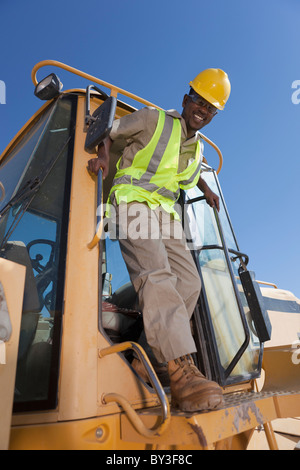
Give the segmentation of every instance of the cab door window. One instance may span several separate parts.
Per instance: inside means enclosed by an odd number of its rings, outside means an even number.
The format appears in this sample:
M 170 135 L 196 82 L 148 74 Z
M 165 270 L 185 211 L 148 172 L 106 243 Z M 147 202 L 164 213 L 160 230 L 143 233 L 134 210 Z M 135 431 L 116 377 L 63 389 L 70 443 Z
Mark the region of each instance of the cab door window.
M 73 150 L 76 96 L 66 95 L 50 106 L 33 124 L 31 128 L 6 157 L 0 167 L 0 179 L 6 193 L 0 207 L 0 256 L 26 266 L 26 274 L 14 400 L 14 411 L 22 411 L 50 409 L 56 407 L 61 328 L 63 309 L 63 295 L 70 192 L 71 170 Z
M 251 315 L 242 287 L 238 272 L 239 264 L 239 249 L 214 171 L 208 168 L 201 175 L 213 191 L 220 196 L 220 210 L 219 215 L 207 204 L 201 192 L 198 188 L 188 191 L 187 194 L 190 241 L 202 281 L 202 310 L 198 321 L 204 325 L 204 334 L 207 340 L 213 378 L 223 385 L 246 380 L 259 375 L 262 355 L 262 347 L 256 334 Z

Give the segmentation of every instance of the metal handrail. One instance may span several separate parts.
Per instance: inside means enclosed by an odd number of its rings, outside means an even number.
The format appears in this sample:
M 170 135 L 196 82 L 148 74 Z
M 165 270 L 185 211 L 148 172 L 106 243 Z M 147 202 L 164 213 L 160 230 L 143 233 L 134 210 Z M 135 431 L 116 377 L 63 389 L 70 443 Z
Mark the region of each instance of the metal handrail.
M 199 132 L 199 133 L 203 140 L 213 147 L 216 151 L 218 153 L 219 159 L 219 165 L 217 170 L 216 171 L 217 174 L 219 174 L 223 165 L 223 156 L 221 151 L 218 146 L 203 134 Z
M 31 78 L 35 86 L 39 83 L 36 76 L 39 69 L 45 66 L 54 66 L 62 69 L 86 79 L 105 87 L 111 89 L 111 96 L 117 97 L 118 93 L 128 97 L 129 98 L 148 106 L 154 107 L 158 109 L 163 109 L 155 104 L 136 95 L 107 82 L 100 79 L 96 77 L 81 71 L 73 67 L 67 65 L 58 61 L 52 60 L 45 60 L 36 64 L 32 70 Z M 218 154 L 219 158 L 219 165 L 216 171 L 218 175 L 223 165 L 223 157 L 221 151 L 216 144 L 207 137 L 204 134 L 200 133 L 202 139 L 214 148 Z
M 259 284 L 263 285 L 267 285 L 271 287 L 275 287 L 273 288 L 278 289 L 278 286 L 276 284 L 269 282 L 261 281 L 257 280 L 256 282 Z
M 123 408 L 134 428 L 143 436 L 149 438 L 153 438 L 163 434 L 166 430 L 170 423 L 171 418 L 169 401 L 145 352 L 141 346 L 137 343 L 128 341 L 105 348 L 99 351 L 99 357 L 101 358 L 111 354 L 125 351 L 131 349 L 135 351 L 145 368 L 150 381 L 160 401 L 162 412 L 161 420 L 154 428 L 148 429 L 144 424 L 141 419 L 126 398 L 119 394 L 113 393 L 106 394 L 103 398 L 106 403 L 116 402 Z
M 96 220 L 96 227 L 94 236 L 92 240 L 88 245 L 88 249 L 93 249 L 98 243 L 100 241 L 103 229 L 103 192 L 102 187 L 103 189 L 103 182 L 102 171 L 100 168 L 99 171 L 97 178 L 97 199 Z
M 96 77 L 81 71 L 75 68 L 54 60 L 45 60 L 36 64 L 32 70 L 31 78 L 35 87 L 38 83 L 36 76 L 38 70 L 45 66 L 54 66 L 62 69 L 72 73 L 93 82 L 110 89 L 111 91 L 111 96 L 117 97 L 118 93 L 128 97 L 129 98 L 139 102 L 146 105 L 158 108 L 158 106 L 142 98 L 116 86 L 111 84 Z

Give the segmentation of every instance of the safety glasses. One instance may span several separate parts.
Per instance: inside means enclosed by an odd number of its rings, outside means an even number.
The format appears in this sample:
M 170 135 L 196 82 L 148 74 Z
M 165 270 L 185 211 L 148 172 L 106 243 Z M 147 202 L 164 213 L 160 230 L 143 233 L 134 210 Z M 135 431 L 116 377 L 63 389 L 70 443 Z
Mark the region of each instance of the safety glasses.
M 212 105 L 205 100 L 205 99 L 198 95 L 192 94 L 189 95 L 189 96 L 193 102 L 202 107 L 206 108 L 209 114 L 213 115 L 213 116 L 217 114 L 218 113 L 217 108 Z

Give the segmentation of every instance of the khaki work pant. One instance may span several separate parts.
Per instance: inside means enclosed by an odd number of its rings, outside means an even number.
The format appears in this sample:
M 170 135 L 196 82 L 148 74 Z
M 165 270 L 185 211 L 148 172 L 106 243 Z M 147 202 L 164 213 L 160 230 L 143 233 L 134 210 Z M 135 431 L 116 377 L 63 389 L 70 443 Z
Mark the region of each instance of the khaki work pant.
M 181 222 L 175 220 L 166 212 L 160 208 L 152 211 L 147 204 L 133 202 L 129 204 L 122 203 L 116 207 L 119 233 L 119 240 L 123 257 L 127 267 L 131 280 L 138 295 L 140 307 L 142 311 L 146 338 L 156 357 L 159 362 L 167 362 L 181 356 L 196 352 L 196 347 L 191 333 L 190 320 L 200 293 L 201 287 L 200 278 L 191 254 L 186 245 L 186 241 Z

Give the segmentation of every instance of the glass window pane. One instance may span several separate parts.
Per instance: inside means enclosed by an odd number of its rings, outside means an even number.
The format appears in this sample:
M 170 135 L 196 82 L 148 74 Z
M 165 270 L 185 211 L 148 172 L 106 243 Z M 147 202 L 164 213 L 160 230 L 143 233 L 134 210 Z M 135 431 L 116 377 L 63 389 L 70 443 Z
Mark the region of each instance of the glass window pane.
M 111 276 L 111 290 L 112 294 L 113 294 L 125 285 L 131 282 L 129 276 L 126 266 L 121 253 L 120 245 L 118 240 L 112 240 L 107 236 L 105 240 L 106 251 L 107 271 Z
M 0 170 L 0 181 L 4 181 L 4 174 L 7 179 L 6 184 L 12 194 L 16 194 L 25 183 L 39 177 L 41 183 L 38 192 L 30 194 L 16 201 L 0 220 L 0 256 L 11 260 L 26 266 L 26 274 L 20 337 L 15 392 L 15 410 L 43 409 L 54 407 L 56 402 L 56 386 L 58 378 L 58 367 L 60 340 L 60 331 L 63 303 L 64 267 L 66 252 L 66 240 L 68 219 L 69 191 L 68 174 L 71 170 L 69 163 L 73 142 L 72 138 L 74 123 L 72 118 L 75 101 L 72 97 L 63 97 L 42 117 L 33 126 L 29 133 L 21 140 Z M 6 169 L 15 167 L 20 169 L 15 173 Z
M 223 200 L 213 171 L 202 171 L 201 175 L 212 191 L 216 193 L 220 198 L 220 207 L 219 216 L 227 246 L 230 249 L 238 250 L 237 245 Z M 212 224 L 215 225 L 214 217 L 212 208 L 206 204 L 201 208 L 198 203 L 195 203 L 196 209 L 199 214 L 199 219 L 198 224 L 201 230 L 200 234 L 203 241 L 203 245 L 210 244 L 219 244 L 219 240 L 218 235 L 214 235 L 211 232 L 211 228 Z M 187 191 L 187 195 L 189 199 L 192 199 L 204 195 L 197 187 Z M 200 212 L 204 213 L 204 217 Z M 212 219 L 211 223 L 208 219 Z M 208 223 L 205 223 L 207 219 Z
M 119 343 L 125 341 L 138 341 L 142 331 L 143 324 L 142 317 L 138 311 L 138 301 L 136 292 L 130 280 L 129 274 L 121 253 L 120 245 L 118 240 L 110 240 L 108 232 L 105 240 L 102 241 L 102 256 L 103 260 L 102 267 L 103 278 L 102 303 L 102 313 L 100 323 L 100 330 L 104 330 L 112 342 Z
M 189 220 L 189 228 L 192 240 L 194 241 L 194 246 L 199 249 L 204 246 L 210 245 L 214 245 L 221 246 L 221 241 L 218 230 L 215 217 L 213 211 L 205 201 L 201 201 L 187 206 L 187 212 Z M 199 196 L 200 190 L 198 194 L 196 190 L 194 190 L 194 196 L 193 193 L 189 193 L 189 197 L 193 198 Z
M 238 273 L 239 261 L 230 262 L 232 266 L 228 266 L 214 211 L 208 205 L 204 199 L 187 206 L 189 225 L 194 243 L 194 249 L 198 250 L 204 292 L 207 299 L 213 329 L 212 333 L 216 343 L 220 364 L 225 371 L 245 342 L 246 338 L 240 308 L 244 309 L 245 318 L 250 332 L 250 343 L 230 375 L 230 381 L 233 377 L 248 378 L 252 374 L 258 371 L 261 354 L 261 345 L 256 335 L 251 316 Z M 238 251 L 227 213 L 221 200 L 219 217 L 226 245 L 229 241 L 230 248 Z M 206 172 L 207 182 L 216 193 L 219 191 L 212 172 Z M 188 192 L 188 198 L 193 199 L 202 195 L 201 191 L 194 189 Z M 231 269 L 233 270 L 234 281 L 237 285 L 233 284 Z M 223 227 L 227 227 L 226 232 Z
M 0 166 L 0 180 L 5 190 L 3 198 L 0 203 L 0 210 L 6 205 L 13 195 L 18 189 L 22 181 L 22 178 L 30 161 L 34 154 L 37 145 L 42 135 L 48 120 L 51 110 L 49 110 L 42 115 L 24 138 L 17 145 Z
M 200 252 L 199 257 L 206 295 L 208 302 L 221 364 L 225 370 L 226 369 L 242 345 L 245 340 L 245 334 L 231 278 L 223 251 L 215 249 L 213 250 L 204 250 Z
M 260 341 L 259 341 L 252 318 L 251 314 L 246 298 L 240 279 L 238 272 L 239 262 L 235 261 L 233 264 L 233 268 L 238 287 L 239 294 L 244 311 L 250 334 L 250 341 L 248 346 L 246 350 L 240 360 L 238 364 L 233 370 L 230 376 L 239 375 L 243 375 L 258 371 L 261 349 Z

